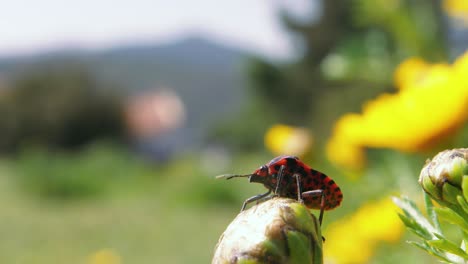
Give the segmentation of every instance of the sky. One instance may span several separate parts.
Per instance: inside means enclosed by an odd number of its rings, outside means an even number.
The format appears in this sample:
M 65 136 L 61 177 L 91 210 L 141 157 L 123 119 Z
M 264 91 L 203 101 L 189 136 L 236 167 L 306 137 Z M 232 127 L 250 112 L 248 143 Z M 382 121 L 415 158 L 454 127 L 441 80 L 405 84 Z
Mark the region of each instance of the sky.
M 49 0 L 34 1 L 26 0 L 0 0 L 0 55 L 26 54 L 66 47 L 98 49 L 129 43 L 149 42 L 154 43 L 168 42 L 198 33 L 224 44 L 244 49 L 275 58 L 285 58 L 294 53 L 294 46 L 289 34 L 285 31 L 277 17 L 277 7 L 282 7 L 299 16 L 306 16 L 310 15 L 312 5 L 306 0 L 190 0 L 180 1 L 158 0 L 81 0 L 77 1 Z

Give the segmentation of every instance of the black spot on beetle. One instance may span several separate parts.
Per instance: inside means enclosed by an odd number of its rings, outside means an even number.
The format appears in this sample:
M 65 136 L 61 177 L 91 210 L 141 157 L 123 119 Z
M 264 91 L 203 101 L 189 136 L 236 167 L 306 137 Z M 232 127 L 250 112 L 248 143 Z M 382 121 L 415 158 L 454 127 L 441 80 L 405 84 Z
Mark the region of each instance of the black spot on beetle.
M 296 159 L 292 158 L 286 158 L 287 164 L 288 167 L 292 168 L 296 166 L 297 164 L 297 163 Z

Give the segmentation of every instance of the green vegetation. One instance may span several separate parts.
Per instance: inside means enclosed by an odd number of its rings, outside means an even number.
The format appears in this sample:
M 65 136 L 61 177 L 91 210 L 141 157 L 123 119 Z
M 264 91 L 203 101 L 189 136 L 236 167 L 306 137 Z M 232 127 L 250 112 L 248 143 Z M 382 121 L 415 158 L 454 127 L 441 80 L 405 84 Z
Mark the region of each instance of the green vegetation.
M 404 197 L 400 199 L 395 197 L 394 202 L 403 209 L 403 214 L 399 215 L 409 230 L 422 239 L 422 242 L 416 241 L 408 242 L 424 250 L 443 261 L 449 263 L 465 263 L 468 258 L 468 254 L 466 251 L 466 244 L 468 241 L 468 205 L 467 201 L 468 193 L 468 149 L 464 148 L 443 151 L 427 162 L 421 172 L 419 182 L 422 188 L 425 192 L 425 205 L 428 218 L 423 215 L 415 203 L 409 199 Z M 444 233 L 447 222 L 454 227 L 459 227 L 458 233 L 462 235 L 462 239 L 451 240 L 450 236 Z M 433 205 L 432 199 L 438 203 L 438 207 Z
M 16 159 L 4 159 L 0 163 L 0 224 L 3 238 L 0 247 L 0 263 L 82 263 L 91 254 L 102 249 L 111 248 L 121 257 L 123 263 L 208 263 L 212 256 L 215 244 L 223 231 L 237 214 L 243 201 L 252 195 L 264 192 L 264 187 L 258 184 L 250 184 L 245 180 L 220 181 L 214 179 L 214 168 L 205 168 L 201 166 L 199 155 L 182 156 L 167 165 L 151 165 L 136 158 L 122 148 L 106 144 L 97 144 L 73 155 L 35 151 L 24 152 Z M 398 181 L 383 175 L 390 175 L 396 163 L 372 168 L 359 182 L 348 179 L 324 163 L 313 166 L 331 175 L 339 183 L 345 195 L 343 206 L 325 214 L 324 229 L 339 218 L 351 213 L 361 205 L 361 201 L 373 200 L 398 185 Z M 382 244 L 383 248 L 373 259 L 381 263 L 391 263 L 403 256 L 405 260 L 427 258 L 409 245 Z M 236 158 L 230 167 L 218 172 L 249 172 L 268 160 L 271 156 L 252 154 Z M 390 160 L 398 160 L 395 154 L 387 153 L 380 158 Z M 65 177 L 69 176 L 76 177 L 74 181 L 67 182 L 59 178 L 60 173 Z M 41 183 L 35 178 L 48 173 L 52 174 Z M 400 252 L 396 255 L 389 255 L 387 250 Z M 80 190 L 67 193 L 71 188 Z
M 27 153 L 14 160 L 3 160 L 0 164 L 0 183 L 2 210 L 0 214 L 0 226 L 3 238 L 0 247 L 0 263 L 81 263 L 91 254 L 104 248 L 112 248 L 120 255 L 124 263 L 206 263 L 210 258 L 219 235 L 230 218 L 237 212 L 244 196 L 239 191 L 243 189 L 213 179 L 210 175 L 204 175 L 196 168 L 194 160 L 185 159 L 166 167 L 155 167 L 137 160 L 121 149 L 98 146 L 77 154 L 69 155 L 49 154 L 45 152 Z M 30 179 L 26 178 L 47 176 L 42 183 L 36 178 Z M 75 177 L 67 182 L 63 177 Z M 70 199 L 49 199 L 58 197 Z M 23 195 L 25 190 L 31 195 Z M 225 199 L 230 196 L 234 201 Z
M 0 153 L 16 152 L 24 146 L 37 145 L 50 148 L 76 148 L 98 139 L 107 138 L 121 139 L 124 133 L 124 126 L 122 116 L 123 100 L 116 91 L 109 93 L 105 90 L 106 86 L 98 82 L 91 73 L 87 72 L 85 68 L 71 64 L 60 64 L 56 66 L 46 66 L 42 69 L 20 74 L 14 82 L 2 91 L 0 95 L 0 131 L 2 131 L 0 139 Z

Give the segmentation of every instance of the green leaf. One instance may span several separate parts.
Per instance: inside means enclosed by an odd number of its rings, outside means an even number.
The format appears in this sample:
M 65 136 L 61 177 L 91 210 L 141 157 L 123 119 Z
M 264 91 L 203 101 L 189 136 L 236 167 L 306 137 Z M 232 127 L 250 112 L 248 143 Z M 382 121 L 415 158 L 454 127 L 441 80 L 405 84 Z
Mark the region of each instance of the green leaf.
M 467 215 L 468 213 L 468 204 L 463 196 L 459 195 L 458 197 L 457 195 L 457 199 L 458 203 L 463 210 L 464 210 Z
M 462 188 L 464 197 L 467 202 L 468 200 L 468 175 L 464 175 L 462 181 Z
M 459 247 L 453 243 L 445 239 L 437 239 L 439 240 L 434 240 L 426 241 L 429 245 L 434 247 L 442 251 L 447 252 L 454 255 L 455 256 L 446 256 L 452 261 L 456 263 L 465 263 L 463 259 L 468 259 L 468 254 L 467 254 Z
M 425 250 L 425 251 L 429 252 L 431 249 L 427 244 L 414 241 L 407 241 L 407 243 L 418 247 L 421 249 Z
M 423 192 L 424 199 L 427 213 L 435 228 L 440 234 L 441 232 L 440 223 L 439 223 L 437 215 L 434 209 L 434 206 L 430 197 L 426 192 Z
M 442 187 L 442 192 L 443 198 L 442 200 L 451 204 L 455 204 L 457 203 L 456 198 L 456 196 L 461 194 L 461 190 L 457 186 L 453 186 L 448 182 L 446 182 Z
M 265 252 L 268 252 L 269 255 L 274 256 L 280 258 L 280 256 L 285 255 L 285 250 L 283 249 L 287 247 L 283 241 L 275 240 L 264 240 L 266 241 L 262 242 L 262 247 L 263 247 Z
M 464 239 L 462 241 L 460 248 L 466 252 L 467 253 L 468 253 L 466 245 L 467 245 L 467 243 L 468 239 L 467 241 L 468 234 L 464 232 L 463 231 Z
M 310 247 L 310 240 L 303 234 L 297 231 L 292 231 L 292 230 L 287 232 L 288 246 L 290 250 L 290 263 L 294 264 L 307 263 L 312 263 L 313 256 L 311 256 Z
M 404 223 L 409 230 L 418 236 L 424 239 L 428 240 L 433 239 L 433 236 L 424 229 L 422 228 L 409 218 L 406 216 L 402 214 L 398 214 L 403 223 Z
M 439 251 L 429 246 L 426 242 L 422 243 L 414 241 L 407 241 L 407 243 L 415 246 L 421 249 L 438 258 L 443 261 L 448 262 L 446 263 L 451 263 L 450 259 L 445 255 Z
M 461 228 L 462 228 L 464 232 L 468 232 L 468 224 L 465 219 L 458 214 L 456 212 L 449 208 L 435 208 L 436 211 L 440 218 L 450 223 L 457 225 Z
M 464 160 L 466 159 L 459 156 L 458 155 L 459 154 L 463 154 L 459 152 L 454 152 L 451 156 L 454 154 L 457 156 L 452 158 L 450 161 L 451 169 L 450 167 L 449 174 L 450 182 L 451 182 L 457 186 L 460 186 L 464 176 L 468 173 L 468 167 L 467 160 Z
M 393 202 L 402 209 L 408 219 L 417 226 L 416 228 L 422 232 L 428 234 L 432 237 L 427 239 L 435 239 L 434 233 L 441 233 L 437 229 L 432 226 L 430 222 L 426 219 L 414 202 L 405 197 L 401 199 L 397 198 L 398 197 L 393 197 Z
M 301 204 L 291 204 L 290 207 L 294 213 L 294 221 L 295 225 L 299 230 L 304 231 L 312 236 L 312 239 L 321 250 L 322 246 L 322 237 L 321 232 L 320 225 L 317 219 L 311 215 L 308 209 Z
M 421 178 L 420 183 L 424 191 L 432 196 L 437 200 L 440 200 L 442 197 L 441 188 L 440 190 L 439 186 L 435 185 L 432 179 L 427 175 L 425 175 L 425 176 Z

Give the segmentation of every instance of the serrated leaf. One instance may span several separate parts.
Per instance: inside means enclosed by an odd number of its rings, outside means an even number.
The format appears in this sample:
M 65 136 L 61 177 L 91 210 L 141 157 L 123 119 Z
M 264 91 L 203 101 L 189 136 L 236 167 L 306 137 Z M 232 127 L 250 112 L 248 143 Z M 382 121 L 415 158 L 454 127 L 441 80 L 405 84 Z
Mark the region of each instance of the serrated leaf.
M 433 240 L 427 241 L 427 244 L 447 253 L 453 254 L 453 256 L 447 256 L 450 260 L 455 262 L 456 263 L 464 263 L 464 259 L 468 259 L 468 254 L 466 254 L 463 250 L 453 243 L 445 239 L 440 239 L 438 240 Z
M 428 244 L 427 246 L 426 244 L 415 241 L 405 241 L 409 244 L 419 247 L 419 248 L 424 250 L 427 251 L 431 250 L 429 246 L 428 248 Z
M 435 233 L 437 234 L 435 234 L 436 238 L 437 239 L 433 239 L 435 240 L 440 239 L 438 240 L 443 239 L 445 240 L 446 239 L 443 235 Z
M 448 262 L 446 263 L 451 263 L 449 259 L 443 254 L 430 247 L 427 243 L 422 243 L 414 241 L 407 241 L 407 243 L 415 246 L 421 249 L 438 258 L 443 261 Z
M 412 232 L 418 236 L 426 240 L 433 239 L 433 236 L 424 229 L 422 228 L 409 218 L 405 215 L 401 214 L 398 214 L 398 215 L 407 228 Z
M 465 219 L 458 214 L 456 212 L 449 208 L 435 208 L 436 211 L 440 218 L 450 223 L 457 225 L 461 228 L 462 228 L 464 232 L 468 232 L 468 224 Z
M 406 226 L 410 228 L 416 228 L 417 226 L 414 221 L 411 220 L 407 215 L 398 213 L 398 215 L 402 221 L 405 225 Z
M 413 222 L 418 225 L 418 229 L 424 230 L 423 232 L 431 235 L 431 238 L 426 238 L 429 239 L 433 239 L 435 238 L 434 233 L 439 233 L 437 229 L 433 227 L 429 221 L 425 218 L 421 211 L 417 208 L 416 204 L 407 198 L 400 199 L 396 197 L 392 197 L 395 204 L 400 207 L 408 218 Z

